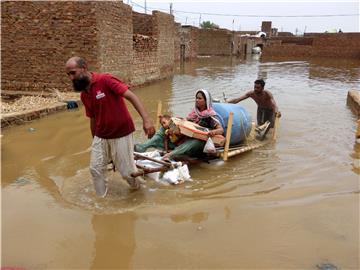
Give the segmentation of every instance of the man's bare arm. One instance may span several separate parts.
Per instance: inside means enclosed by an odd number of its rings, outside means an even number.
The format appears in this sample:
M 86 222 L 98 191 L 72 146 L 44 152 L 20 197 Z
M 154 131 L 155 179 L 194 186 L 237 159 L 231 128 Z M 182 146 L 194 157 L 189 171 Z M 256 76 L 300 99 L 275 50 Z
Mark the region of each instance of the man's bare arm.
M 143 129 L 146 135 L 150 138 L 154 135 L 155 131 L 155 129 L 152 121 L 144 107 L 137 96 L 130 90 L 127 90 L 124 94 L 123 96 L 129 101 L 130 101 L 143 120 Z
M 248 98 L 249 97 L 249 93 L 246 93 L 246 94 L 237 98 L 234 98 L 227 101 L 227 103 L 234 103 L 234 104 L 239 102 L 243 100 Z

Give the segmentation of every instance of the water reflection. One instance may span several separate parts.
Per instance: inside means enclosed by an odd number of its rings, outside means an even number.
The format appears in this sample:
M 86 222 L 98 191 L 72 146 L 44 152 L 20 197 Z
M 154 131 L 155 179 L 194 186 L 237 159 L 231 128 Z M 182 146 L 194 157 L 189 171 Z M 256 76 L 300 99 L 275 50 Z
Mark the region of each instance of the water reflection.
M 95 235 L 94 252 L 94 258 L 92 262 L 91 269 L 130 269 L 132 265 L 131 263 L 134 252 L 136 248 L 135 236 L 136 216 L 134 213 L 124 213 L 126 214 L 108 215 L 93 215 L 92 221 L 91 221 Z
M 344 59 L 338 59 L 328 58 L 324 59 L 320 58 L 311 59 L 309 67 L 309 78 L 314 79 L 319 79 L 324 80 L 324 79 L 336 82 L 341 81 L 350 81 L 358 79 L 360 75 L 360 61 L 355 59 L 354 60 Z
M 177 223 L 180 222 L 190 221 L 193 223 L 200 223 L 207 220 L 209 216 L 209 213 L 205 212 L 196 212 L 198 213 L 190 214 L 180 214 L 172 215 L 171 218 L 172 221 Z

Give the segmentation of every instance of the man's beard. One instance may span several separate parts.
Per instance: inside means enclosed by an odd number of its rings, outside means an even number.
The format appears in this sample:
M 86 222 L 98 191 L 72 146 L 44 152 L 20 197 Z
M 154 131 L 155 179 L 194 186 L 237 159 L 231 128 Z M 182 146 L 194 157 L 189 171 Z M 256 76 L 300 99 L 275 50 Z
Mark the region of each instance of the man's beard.
M 72 81 L 74 90 L 77 92 L 80 92 L 86 90 L 90 83 L 90 79 L 86 76 L 85 75 L 81 75 L 78 79 L 75 79 Z

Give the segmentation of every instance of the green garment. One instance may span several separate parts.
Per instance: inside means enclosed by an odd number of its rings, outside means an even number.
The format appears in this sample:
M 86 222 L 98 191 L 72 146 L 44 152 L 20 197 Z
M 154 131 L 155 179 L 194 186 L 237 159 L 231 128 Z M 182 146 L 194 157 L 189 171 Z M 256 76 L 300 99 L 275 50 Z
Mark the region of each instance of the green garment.
M 143 143 L 141 144 L 135 144 L 134 149 L 137 152 L 144 152 L 149 148 L 154 148 L 164 150 L 165 148 L 164 143 L 165 133 L 165 129 L 162 127 L 160 127 L 160 128 L 154 135 L 151 139 L 149 139 Z M 172 150 L 173 149 L 177 146 L 170 142 L 168 144 L 168 148 Z
M 203 149 L 206 143 L 205 141 L 200 140 L 188 137 L 185 142 L 177 146 L 169 141 L 168 145 L 170 150 L 171 150 L 170 155 L 171 158 L 178 156 L 184 155 L 193 157 L 194 156 L 198 156 L 203 154 Z M 162 126 L 155 134 L 152 138 L 148 140 L 141 144 L 135 144 L 134 149 L 137 152 L 145 152 L 149 148 L 154 148 L 164 150 L 164 144 L 165 130 Z
M 206 143 L 205 141 L 204 141 L 189 137 L 190 138 L 187 138 L 185 142 L 176 147 L 173 151 L 170 152 L 170 158 L 174 158 L 176 156 L 187 155 L 185 156 L 194 157 L 202 155 L 203 155 L 203 150 Z

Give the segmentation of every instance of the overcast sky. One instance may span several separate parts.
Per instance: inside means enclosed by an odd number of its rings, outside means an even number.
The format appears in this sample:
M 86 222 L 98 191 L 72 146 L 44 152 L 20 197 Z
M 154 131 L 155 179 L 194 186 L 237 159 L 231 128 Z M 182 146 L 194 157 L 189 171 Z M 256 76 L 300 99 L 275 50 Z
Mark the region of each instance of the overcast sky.
M 151 10 L 155 9 L 169 13 L 171 2 L 175 17 L 175 21 L 185 24 L 199 26 L 199 21 L 210 21 L 218 25 L 222 28 L 245 31 L 250 30 L 257 31 L 261 30 L 261 21 L 272 21 L 272 28 L 278 28 L 278 31 L 283 31 L 301 34 L 304 32 L 322 32 L 341 29 L 344 32 L 359 32 L 360 26 L 359 16 L 360 10 L 359 0 L 346 1 L 299 1 L 295 0 L 289 1 L 260 1 L 210 0 L 205 1 L 199 0 L 192 1 L 188 0 L 123 0 L 123 2 L 133 6 L 133 10 L 144 13 L 144 6 L 146 5 L 148 14 L 151 14 Z M 208 15 L 213 13 L 218 15 Z

